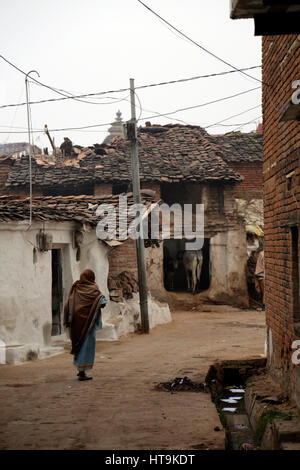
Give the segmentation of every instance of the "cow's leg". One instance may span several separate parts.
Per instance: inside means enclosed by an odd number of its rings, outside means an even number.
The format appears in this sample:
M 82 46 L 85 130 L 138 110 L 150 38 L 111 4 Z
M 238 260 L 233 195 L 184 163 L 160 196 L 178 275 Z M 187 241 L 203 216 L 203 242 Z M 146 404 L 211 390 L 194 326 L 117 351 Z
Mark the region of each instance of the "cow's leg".
M 186 269 L 185 271 L 186 275 L 187 285 L 187 289 L 189 292 L 190 288 L 190 275 L 189 270 Z
M 192 291 L 194 295 L 195 291 L 197 283 L 196 269 L 196 265 L 194 270 L 193 268 L 192 275 Z
M 197 278 L 199 282 L 200 280 L 202 268 L 202 260 L 198 262 L 197 269 Z

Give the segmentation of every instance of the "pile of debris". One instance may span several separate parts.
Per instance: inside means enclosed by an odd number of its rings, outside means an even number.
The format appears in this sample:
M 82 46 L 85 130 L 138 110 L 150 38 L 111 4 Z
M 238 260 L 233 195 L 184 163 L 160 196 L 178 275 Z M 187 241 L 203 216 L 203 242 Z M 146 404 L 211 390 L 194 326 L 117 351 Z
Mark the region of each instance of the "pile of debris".
M 127 271 L 123 271 L 118 275 L 114 277 L 110 275 L 108 278 L 108 288 L 111 300 L 117 302 L 121 302 L 125 299 L 129 299 L 133 297 L 133 293 L 138 292 L 138 282 L 136 278 L 134 273 Z
M 182 377 L 177 377 L 171 381 L 158 383 L 155 387 L 156 389 L 161 390 L 169 391 L 172 393 L 176 391 L 183 391 L 208 392 L 208 388 L 206 384 L 207 383 L 196 383 L 192 381 L 192 380 L 185 376 L 186 377 L 180 378 Z

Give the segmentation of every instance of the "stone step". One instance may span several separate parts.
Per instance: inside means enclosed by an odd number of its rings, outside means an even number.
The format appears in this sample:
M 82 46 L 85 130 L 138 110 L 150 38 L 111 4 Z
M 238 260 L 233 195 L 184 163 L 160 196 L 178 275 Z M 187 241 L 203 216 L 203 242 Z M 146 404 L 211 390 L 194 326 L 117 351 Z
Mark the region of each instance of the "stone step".
M 62 346 L 48 346 L 50 347 L 46 347 L 40 348 L 39 352 L 38 359 L 43 359 L 45 358 L 54 356 L 65 352 L 65 348 Z

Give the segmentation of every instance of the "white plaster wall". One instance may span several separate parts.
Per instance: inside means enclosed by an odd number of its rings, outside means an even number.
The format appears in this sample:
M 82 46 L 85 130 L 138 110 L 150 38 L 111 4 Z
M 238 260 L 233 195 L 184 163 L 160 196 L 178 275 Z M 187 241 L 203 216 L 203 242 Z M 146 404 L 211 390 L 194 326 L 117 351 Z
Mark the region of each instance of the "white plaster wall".
M 211 238 L 210 245 L 210 265 L 211 281 L 209 290 L 207 293 L 209 299 L 220 302 L 229 302 L 230 304 L 242 307 L 248 307 L 249 305 L 246 278 L 246 264 L 247 260 L 246 241 L 246 235 L 245 230 L 242 226 L 240 229 L 221 233 Z
M 100 330 L 97 334 L 97 339 L 102 340 L 115 340 L 122 336 L 132 332 L 138 331 L 141 320 L 139 300 L 139 293 L 134 293 L 132 299 L 128 299 L 121 302 L 110 302 L 110 311 L 111 315 L 108 321 L 110 326 L 114 325 L 113 328 Z M 151 329 L 160 324 L 168 323 L 172 321 L 171 313 L 168 304 L 156 300 L 150 295 L 148 295 L 148 306 L 149 328 Z
M 6 230 L 1 223 L 0 236 L 0 338 L 8 345 L 31 343 L 43 343 L 43 327 L 46 323 L 51 321 L 51 257 L 49 252 L 37 254 L 37 262 L 33 264 L 33 247 L 37 230 L 24 230 L 24 226 L 6 226 Z
M 4 341 L 7 346 L 26 344 L 42 347 L 51 343 L 52 310 L 52 299 L 51 293 L 52 287 L 51 251 L 43 253 L 38 251 L 35 264 L 33 258 L 33 248 L 36 243 L 36 236 L 44 224 L 35 222 L 28 230 L 28 223 L 0 223 L 0 340 Z M 87 268 L 94 270 L 96 275 L 96 281 L 104 295 L 109 298 L 107 287 L 108 261 L 106 255 L 107 249 L 97 238 L 94 230 L 85 233 L 81 250 L 81 260 L 76 262 L 76 251 L 72 246 L 72 232 L 79 226 L 74 223 L 62 223 L 46 222 L 44 226 L 45 232 L 51 233 L 53 237 L 53 248 L 62 248 L 63 293 L 65 302 L 72 283 L 79 278 L 81 272 Z M 111 316 L 109 306 L 103 312 L 103 318 Z

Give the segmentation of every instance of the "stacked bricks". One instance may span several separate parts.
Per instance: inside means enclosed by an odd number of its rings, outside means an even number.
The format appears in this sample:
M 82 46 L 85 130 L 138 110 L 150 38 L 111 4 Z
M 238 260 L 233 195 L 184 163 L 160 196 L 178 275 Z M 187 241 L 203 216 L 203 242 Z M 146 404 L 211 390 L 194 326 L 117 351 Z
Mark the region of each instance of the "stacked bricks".
M 294 263 L 292 249 L 292 226 L 296 226 L 298 217 L 298 230 L 300 231 L 299 221 L 300 195 L 300 127 L 298 121 L 278 122 L 284 108 L 290 101 L 294 90 L 292 86 L 293 81 L 300 80 L 300 42 L 297 35 L 283 35 L 281 36 L 264 36 L 262 43 L 263 65 L 263 104 L 264 126 L 263 150 L 264 160 L 263 167 L 264 179 L 265 255 L 266 281 L 265 286 L 265 296 L 267 323 L 272 332 L 273 353 L 268 352 L 268 363 L 272 374 L 280 383 L 286 395 L 295 400 L 299 407 L 300 397 L 296 392 L 296 386 L 297 366 L 293 364 L 291 359 L 292 353 L 291 347 L 293 340 L 298 339 L 294 327 L 297 320 L 293 303 L 293 282 L 299 282 L 292 273 Z M 286 177 L 293 173 L 292 179 Z
M 129 238 L 128 240 L 117 247 L 115 247 L 110 251 L 108 256 L 109 262 L 109 275 L 115 277 L 124 271 L 129 271 L 133 273 L 137 276 L 137 266 L 136 245 L 135 240 Z

